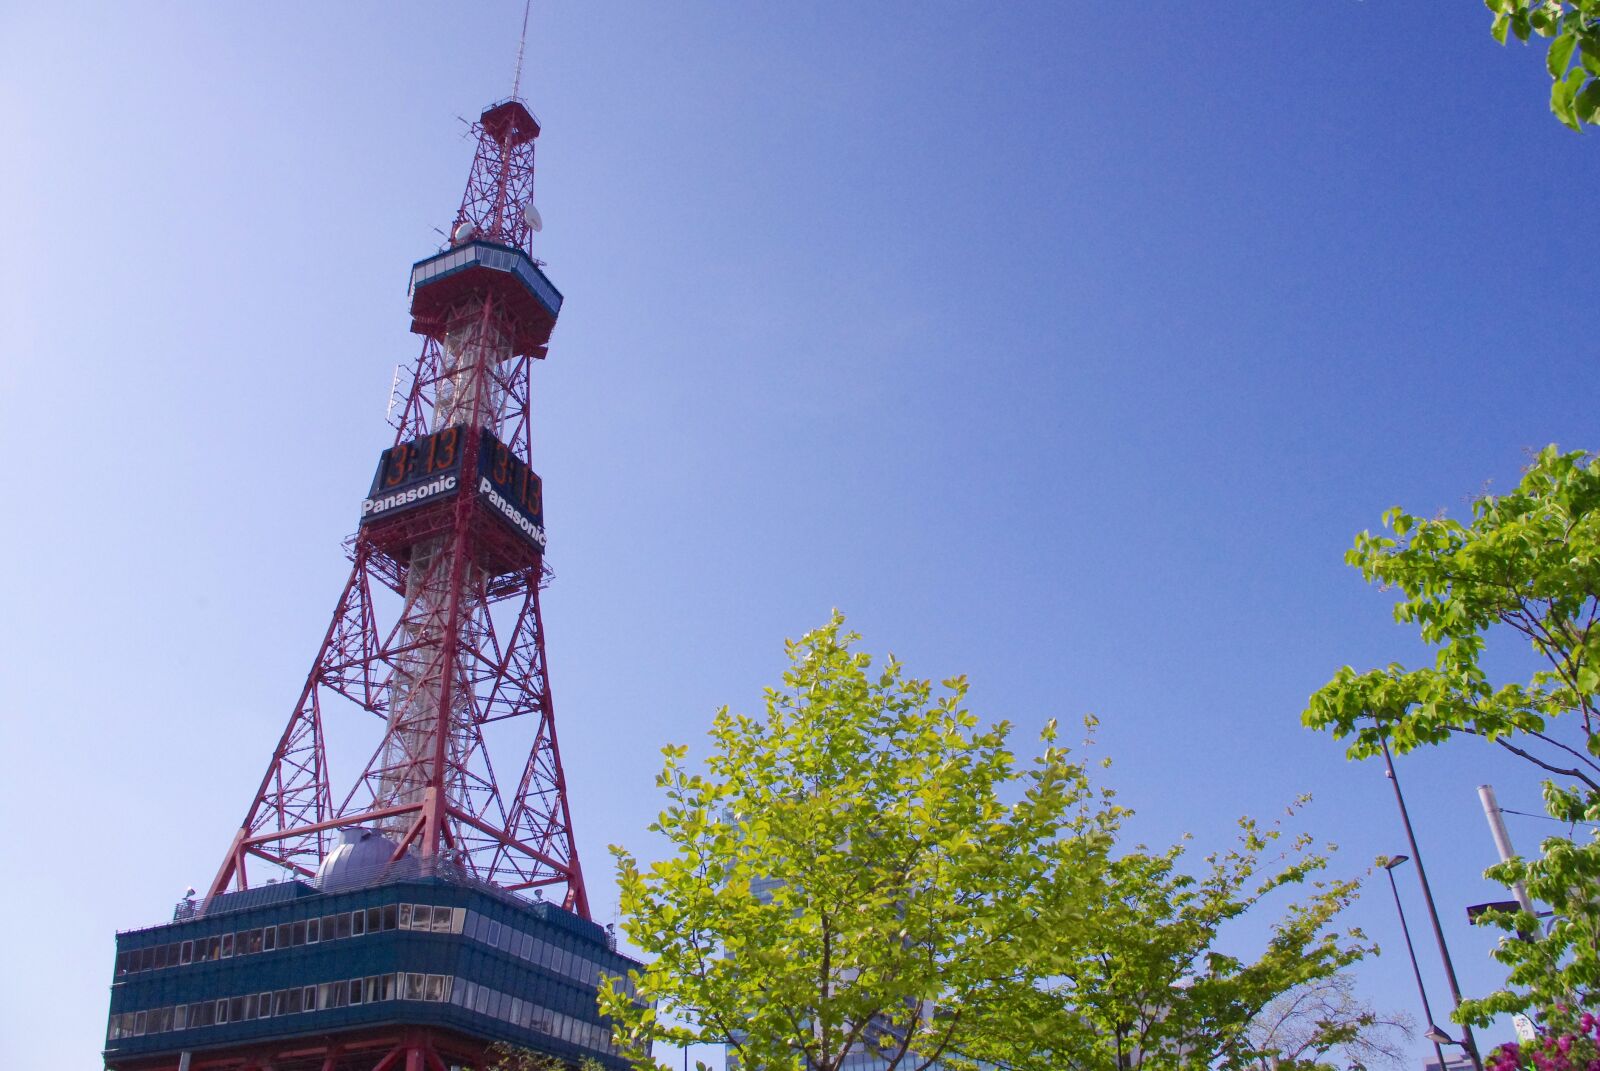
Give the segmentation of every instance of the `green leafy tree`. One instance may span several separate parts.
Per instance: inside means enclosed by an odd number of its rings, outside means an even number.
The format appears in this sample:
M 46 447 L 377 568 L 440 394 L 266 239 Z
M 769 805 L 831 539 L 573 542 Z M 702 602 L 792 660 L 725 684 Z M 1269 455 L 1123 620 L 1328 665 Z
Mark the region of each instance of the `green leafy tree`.
M 1491 33 L 1504 46 L 1510 33 L 1526 44 L 1533 35 L 1550 40 L 1545 63 L 1553 81 L 1550 104 L 1552 113 L 1564 124 L 1580 133 L 1584 124 L 1600 124 L 1600 0 L 1484 0 L 1493 15 Z
M 1019 766 L 1004 723 L 985 727 L 965 707 L 966 682 L 909 679 L 892 658 L 876 670 L 837 617 L 787 648 L 791 663 L 780 689 L 767 690 L 763 717 L 718 712 L 704 774 L 691 772 L 685 748 L 669 746 L 660 784 L 668 801 L 654 827 L 672 847 L 669 857 L 647 866 L 617 847 L 625 932 L 646 958 L 635 1002 L 609 983 L 600 1000 L 637 1065 L 650 1068 L 654 1042 L 726 1044 L 741 1068 L 837 1071 L 849 1056 L 873 1052 L 887 1071 L 972 1067 L 977 1060 L 1025 1068 L 1094 1067 L 1108 1071 L 1189 1059 L 1200 1049 L 1250 1055 L 1247 1024 L 1272 998 L 1361 956 L 1364 946 L 1328 936 L 1325 925 L 1355 891 L 1351 883 L 1330 883 L 1274 928 L 1266 954 L 1249 964 L 1217 951 L 1218 930 L 1279 887 L 1310 882 L 1326 863 L 1302 838 L 1278 849 L 1279 831 L 1246 823 L 1240 845 L 1194 878 L 1180 872 L 1181 851 L 1116 853 L 1119 828 L 1126 814 L 1046 728 L 1040 756 Z
M 1546 806 L 1552 816 L 1571 823 L 1600 823 L 1600 535 L 1600 461 L 1585 452 L 1563 453 L 1552 445 L 1539 453 L 1513 493 L 1477 499 L 1468 524 L 1444 516 L 1425 520 L 1395 507 L 1383 516 L 1389 535 L 1360 534 L 1346 559 L 1370 581 L 1399 591 L 1396 621 L 1414 625 L 1435 654 L 1432 667 L 1407 668 L 1397 663 L 1361 673 L 1347 666 L 1311 697 L 1303 722 L 1349 741 L 1351 758 L 1372 756 L 1386 739 L 1398 753 L 1459 738 L 1475 738 L 1515 756 L 1543 774 Z M 1549 1010 L 1566 1001 L 1591 1006 L 1600 998 L 1600 841 L 1588 833 L 1545 840 L 1539 858 L 1495 866 L 1487 874 L 1503 882 L 1525 881 L 1531 896 L 1550 905 L 1557 917 L 1545 934 L 1525 912 L 1486 915 L 1488 923 L 1535 939 L 1502 941 L 1495 954 L 1509 968 L 1508 989 L 1463 1006 L 1466 1021 L 1483 1024 L 1497 1011 Z M 1506 640 L 1532 655 L 1526 679 L 1494 681 L 1485 664 L 1514 665 L 1516 650 L 1502 650 Z
M 1016 1065 L 1100 1071 L 1191 1068 L 1326 1067 L 1320 1058 L 1370 1025 L 1357 1018 L 1326 1021 L 1303 1032 L 1263 1030 L 1278 1002 L 1341 977 L 1340 970 L 1373 951 L 1355 930 L 1339 935 L 1330 925 L 1357 892 L 1354 881 L 1318 882 L 1327 860 L 1303 833 L 1283 844 L 1284 829 L 1245 819 L 1235 848 L 1209 857 L 1198 876 L 1181 869 L 1182 846 L 1155 854 L 1142 849 L 1106 858 L 1056 906 L 1040 964 L 1046 976 L 1026 1003 L 1006 1062 Z M 1262 908 L 1266 899 L 1298 885 L 1313 888 L 1305 902 L 1290 904 L 1271 929 L 1265 950 L 1250 960 L 1227 951 L 1225 927 Z
M 576 1063 L 524 1048 L 503 1043 L 498 1043 L 489 1048 L 487 1063 L 482 1071 L 604 1071 L 603 1066 L 591 1058 L 584 1057 Z

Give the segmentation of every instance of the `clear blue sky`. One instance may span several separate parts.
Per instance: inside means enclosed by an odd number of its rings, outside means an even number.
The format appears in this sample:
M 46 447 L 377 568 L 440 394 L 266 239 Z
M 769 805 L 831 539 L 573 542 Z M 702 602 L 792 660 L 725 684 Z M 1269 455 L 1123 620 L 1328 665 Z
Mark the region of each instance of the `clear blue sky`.
M 1094 711 L 1140 835 L 1220 846 L 1239 813 L 1272 814 L 1298 792 L 1316 793 L 1305 825 L 1338 844 L 1344 873 L 1404 847 L 1381 772 L 1297 725 L 1305 696 L 1347 661 L 1362 667 L 1417 653 L 1340 554 L 1387 506 L 1459 511 L 1482 486 L 1510 487 L 1530 446 L 1595 446 L 1593 317 L 1594 146 L 1549 118 L 1541 54 L 1493 45 L 1482 5 L 1320 1 L 1276 4 L 536 4 L 524 90 L 542 119 L 539 252 L 568 299 L 547 366 L 536 370 L 536 467 L 545 477 L 555 582 L 544 605 L 566 766 L 597 914 L 614 910 L 606 843 L 646 852 L 660 744 L 699 741 L 716 705 L 752 706 L 781 669 L 781 642 L 843 608 L 868 640 L 927 676 L 970 675 L 975 709 L 1022 727 Z M 459 121 L 509 91 L 520 3 L 466 5 L 8 5 L 0 9 L 0 196 L 11 252 L 0 260 L 0 448 L 12 459 L 0 536 L 0 691 L 6 971 L 0 973 L 0 1037 L 16 1066 L 97 1067 L 116 930 L 161 920 L 182 888 L 212 875 L 290 708 L 347 567 L 339 549 L 382 446 L 390 372 L 417 350 L 405 316 L 405 275 L 453 215 L 470 156 Z M 1494 857 L 1473 787 L 1493 780 L 1508 808 L 1537 809 L 1528 772 L 1465 747 L 1407 759 L 1402 766 L 1465 987 L 1481 993 L 1499 978 L 1460 907 L 1498 895 L 1478 874 Z M 1409 1012 L 1416 1003 L 1387 888 L 1376 885 L 1350 916 L 1391 950 L 1361 973 L 1372 999 Z M 1446 1003 L 1436 959 L 1427 957 L 1436 1006 Z M 1527 848 L 1543 830 L 1525 820 L 1512 833 Z

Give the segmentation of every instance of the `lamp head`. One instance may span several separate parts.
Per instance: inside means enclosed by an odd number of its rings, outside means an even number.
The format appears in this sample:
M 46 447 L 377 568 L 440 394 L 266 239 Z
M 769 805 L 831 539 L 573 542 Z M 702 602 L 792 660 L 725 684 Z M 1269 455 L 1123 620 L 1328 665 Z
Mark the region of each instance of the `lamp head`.
M 1410 857 L 1403 855 L 1396 855 L 1398 856 L 1386 857 L 1379 863 L 1385 870 L 1391 870 L 1408 861 Z
M 1521 910 L 1521 904 L 1515 900 L 1497 901 L 1469 905 L 1466 910 L 1469 922 L 1476 924 L 1484 913 L 1488 911 L 1496 911 L 1515 912 Z

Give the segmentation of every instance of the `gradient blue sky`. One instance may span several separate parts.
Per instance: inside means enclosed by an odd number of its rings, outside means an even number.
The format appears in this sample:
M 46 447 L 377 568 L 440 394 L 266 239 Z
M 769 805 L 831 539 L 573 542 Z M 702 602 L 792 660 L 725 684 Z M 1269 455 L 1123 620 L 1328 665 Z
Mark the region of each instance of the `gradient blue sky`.
M 524 90 L 542 119 L 539 252 L 568 299 L 547 366 L 536 370 L 536 468 L 545 476 L 555 582 L 545 602 L 551 666 L 580 842 L 599 916 L 614 912 L 607 843 L 648 853 L 659 745 L 699 742 L 716 705 L 752 708 L 782 668 L 781 643 L 843 608 L 867 641 L 927 676 L 970 675 L 975 709 L 1031 735 L 1045 718 L 1095 712 L 1139 835 L 1221 847 L 1238 814 L 1272 815 L 1300 791 L 1317 795 L 1304 825 L 1338 844 L 1342 873 L 1404 848 L 1381 771 L 1298 727 L 1305 696 L 1338 668 L 1418 655 L 1341 553 L 1389 505 L 1458 512 L 1482 486 L 1510 487 L 1529 447 L 1593 445 L 1593 255 L 1594 145 L 1551 120 L 1540 54 L 1494 46 L 1481 4 L 1311 1 L 1273 4 L 536 4 Z M 214 871 L 292 703 L 347 568 L 339 549 L 382 446 L 390 372 L 417 350 L 405 316 L 405 274 L 452 216 L 471 153 L 459 120 L 509 91 L 520 3 L 0 6 L 0 201 L 12 239 L 0 266 L 0 448 L 12 459 L 0 536 L 3 912 L 0 1037 L 16 1066 L 97 1067 L 116 929 L 154 923 Z M 1401 765 L 1465 987 L 1482 993 L 1500 978 L 1460 907 L 1499 895 L 1478 873 L 1494 858 L 1473 786 L 1493 780 L 1508 808 L 1538 809 L 1529 772 L 1469 748 L 1447 748 Z M 1376 884 L 1349 916 L 1391 950 L 1360 973 L 1374 1001 L 1411 1012 L 1416 1002 L 1387 889 Z M 1523 820 L 1511 832 L 1527 848 L 1545 829 Z M 1427 956 L 1436 1007 L 1447 1003 L 1435 958 Z

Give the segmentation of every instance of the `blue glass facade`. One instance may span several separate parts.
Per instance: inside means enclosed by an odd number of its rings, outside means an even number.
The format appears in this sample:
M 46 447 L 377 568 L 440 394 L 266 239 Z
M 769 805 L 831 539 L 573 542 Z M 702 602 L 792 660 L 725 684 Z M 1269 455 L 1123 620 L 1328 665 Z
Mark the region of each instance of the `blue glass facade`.
M 412 268 L 410 286 L 413 294 L 426 285 L 475 267 L 484 267 L 513 276 L 538 300 L 551 317 L 558 315 L 564 298 L 540 269 L 523 251 L 514 247 L 483 241 L 472 241 L 417 263 Z
M 109 1067 L 147 1057 L 391 1025 L 435 1026 L 486 1041 L 501 1041 L 570 1059 L 591 1056 L 609 1068 L 626 1068 L 594 1003 L 602 977 L 625 975 L 639 964 L 616 952 L 605 929 L 550 904 L 531 903 L 499 891 L 429 877 L 325 894 L 299 881 L 222 895 L 204 915 L 118 935 L 105 1056 Z

